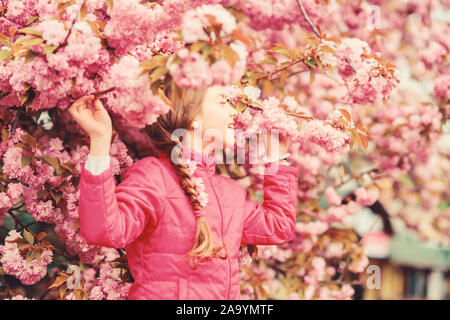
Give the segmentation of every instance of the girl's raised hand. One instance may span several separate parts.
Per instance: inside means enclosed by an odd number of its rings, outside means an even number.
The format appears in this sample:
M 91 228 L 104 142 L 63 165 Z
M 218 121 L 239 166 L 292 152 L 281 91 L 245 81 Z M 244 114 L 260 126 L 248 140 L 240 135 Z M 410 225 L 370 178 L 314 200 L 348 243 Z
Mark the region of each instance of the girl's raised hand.
M 68 109 L 70 113 L 75 120 L 90 137 L 92 139 L 102 138 L 110 139 L 112 134 L 112 124 L 110 116 L 99 99 L 92 95 L 86 95 L 76 100 Z M 93 101 L 94 109 L 89 106 L 89 101 Z

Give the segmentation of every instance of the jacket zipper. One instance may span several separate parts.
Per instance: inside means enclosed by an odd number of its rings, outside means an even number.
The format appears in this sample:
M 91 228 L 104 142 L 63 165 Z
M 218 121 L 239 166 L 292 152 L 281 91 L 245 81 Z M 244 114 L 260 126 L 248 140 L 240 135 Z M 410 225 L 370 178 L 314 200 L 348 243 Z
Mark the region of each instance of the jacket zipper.
M 217 200 L 221 217 L 221 236 L 222 244 L 225 249 L 227 256 L 227 262 L 228 266 L 227 275 L 227 288 L 225 298 L 227 300 L 229 299 L 229 295 L 231 280 L 230 281 L 231 273 L 230 258 L 228 252 L 228 251 L 225 245 L 223 237 L 223 218 L 222 209 L 216 192 L 208 176 L 208 181 L 212 189 Z

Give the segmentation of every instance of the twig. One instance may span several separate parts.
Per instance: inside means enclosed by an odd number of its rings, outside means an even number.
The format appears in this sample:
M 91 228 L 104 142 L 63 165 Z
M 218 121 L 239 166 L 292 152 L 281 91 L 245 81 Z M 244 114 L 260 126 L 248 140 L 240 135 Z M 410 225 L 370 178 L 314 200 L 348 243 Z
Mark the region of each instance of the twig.
M 356 70 L 352 65 L 348 59 L 349 58 L 345 58 L 345 60 L 355 73 L 356 73 Z
M 297 3 L 301 11 L 303 16 L 311 28 L 315 35 L 319 38 L 320 38 L 320 35 L 318 31 L 313 25 L 302 4 L 300 0 L 297 0 Z
M 301 11 L 303 16 L 312 30 L 315 35 L 320 39 L 321 39 L 321 37 L 318 31 L 313 25 L 301 2 L 300 0 L 297 0 L 297 3 Z M 356 70 L 352 65 L 348 59 L 349 58 L 345 58 L 345 60 L 355 73 L 356 73 Z
M 272 76 L 276 75 L 276 74 L 297 64 L 303 62 L 303 60 L 301 59 L 297 60 L 295 60 L 289 64 L 283 67 L 272 73 L 270 73 L 262 77 L 255 79 L 258 80 L 265 79 L 269 77 L 269 75 L 272 80 Z
M 10 138 L 14 137 L 15 131 L 19 117 L 22 110 L 22 108 L 19 108 L 16 113 L 14 121 L 12 125 L 11 131 L 11 135 Z
M 8 210 L 7 213 L 14 219 L 15 223 L 15 227 L 16 229 L 18 225 L 21 225 L 23 229 L 25 229 L 32 234 L 35 239 L 36 240 L 37 240 L 37 236 L 23 224 L 23 223 L 14 213 L 10 212 L 12 210 Z
M 93 95 L 97 97 L 98 97 L 105 94 L 110 92 L 116 89 L 115 87 L 112 87 L 103 91 L 91 93 L 91 95 Z
M 78 17 L 79 11 L 77 15 L 72 22 L 71 26 L 62 44 L 59 45 L 53 52 L 53 54 L 56 53 L 59 49 L 67 44 L 68 38 L 69 38 L 71 34 L 75 24 Z M 86 0 L 84 0 L 82 5 L 79 7 L 82 8 L 85 4 Z
M 380 170 L 377 168 L 372 168 L 372 169 L 365 171 L 356 176 L 351 176 L 347 179 L 344 181 L 342 181 L 339 185 L 335 186 L 334 187 L 334 188 L 338 188 L 343 185 L 352 180 L 355 179 L 361 178 L 363 175 L 372 173 L 373 172 L 377 172 Z
M 15 229 L 19 232 L 23 230 L 23 229 L 28 227 L 36 223 L 36 221 L 33 221 L 29 223 L 23 227 L 22 227 L 18 229 Z

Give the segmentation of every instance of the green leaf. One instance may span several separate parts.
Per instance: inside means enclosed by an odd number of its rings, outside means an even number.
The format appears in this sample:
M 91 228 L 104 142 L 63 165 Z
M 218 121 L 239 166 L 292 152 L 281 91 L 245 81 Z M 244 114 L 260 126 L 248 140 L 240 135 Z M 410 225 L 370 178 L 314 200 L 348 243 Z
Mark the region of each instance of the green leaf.
M 23 231 L 23 235 L 25 239 L 29 244 L 33 245 L 34 243 L 34 236 L 29 232 L 25 229 Z
M 190 48 L 190 51 L 193 52 L 198 52 L 202 50 L 207 44 L 205 41 L 197 41 L 199 42 L 195 42 Z
M 39 16 L 32 16 L 32 18 L 31 16 L 26 24 L 27 25 L 28 25 L 38 20 L 39 18 Z
M 264 79 L 263 80 L 263 88 L 265 95 L 269 95 L 272 90 L 272 85 L 271 81 Z
M 47 60 L 51 54 L 56 50 L 58 46 L 51 46 L 47 44 L 44 44 L 44 50 L 46 54 L 46 55 Z
M 43 250 L 39 248 L 34 250 L 33 249 L 34 257 L 36 257 L 37 258 L 40 263 L 41 257 L 42 252 L 43 254 Z
M 106 0 L 106 4 L 108 9 L 111 10 L 113 9 L 113 0 Z
M 232 49 L 227 45 L 223 45 L 225 46 L 222 46 L 222 52 L 224 57 L 230 65 L 233 69 L 235 64 L 239 59 L 239 55 Z
M 62 298 L 67 290 L 68 289 L 66 285 L 62 285 L 61 287 L 60 285 L 59 292 L 60 298 Z
M 3 50 L 0 50 L 0 61 L 2 61 L 8 59 L 12 56 L 12 55 L 10 50 L 1 49 Z
M 66 169 L 72 173 L 75 168 L 75 165 L 73 163 L 69 162 L 64 162 L 61 166 Z
M 25 41 L 29 39 L 31 39 L 27 36 L 20 36 L 22 37 L 18 37 L 14 43 L 15 45 L 19 45 Z
M 50 289 L 54 287 L 59 287 L 61 285 L 66 282 L 69 276 L 66 274 L 60 274 L 62 275 L 58 276 L 51 286 L 48 287 L 48 289 Z
M 19 147 L 30 152 L 32 152 L 32 148 L 29 146 L 21 143 L 17 143 L 16 142 L 15 147 Z
M 315 72 L 313 68 L 310 68 L 310 77 L 309 84 L 312 85 L 314 81 L 315 77 Z
M 59 158 L 55 157 L 43 156 L 42 159 L 52 166 L 55 170 L 58 175 L 61 173 L 61 167 L 60 163 Z
M 22 156 L 21 159 L 21 166 L 22 168 L 28 166 L 32 163 L 32 158 L 28 156 Z
M 17 243 L 17 247 L 20 251 L 21 250 L 28 248 L 30 246 L 29 243 L 27 243 L 24 239 L 25 243 Z
M 167 56 L 157 55 L 155 56 L 154 56 L 149 60 L 145 60 L 140 63 L 140 67 L 145 70 L 151 70 L 158 67 L 162 67 L 166 65 L 168 58 Z
M 287 49 L 283 48 L 274 48 L 267 51 L 272 52 L 273 52 L 285 55 L 286 56 L 290 56 L 290 52 Z
M 22 45 L 22 46 L 26 47 L 30 47 L 36 45 L 38 45 L 44 42 L 44 39 L 42 38 L 33 38 L 23 42 Z
M 83 20 L 87 14 L 87 9 L 85 1 L 80 9 L 80 19 Z
M 314 59 L 309 59 L 304 62 L 310 67 L 313 68 L 315 67 L 315 63 Z
M 57 8 L 58 11 L 65 11 L 67 8 L 75 3 L 75 0 L 72 0 L 64 2 L 60 1 Z
M 245 104 L 241 102 L 238 102 L 236 106 L 236 111 L 241 112 L 243 112 L 248 106 Z
M 35 147 L 36 145 L 36 141 L 35 137 L 32 136 L 28 134 L 23 134 L 25 135 L 21 135 L 20 139 L 28 145 L 32 147 Z
M 280 80 L 281 84 L 284 84 L 287 78 L 287 74 L 286 70 L 282 70 L 280 73 Z
M 34 251 L 32 250 L 30 250 L 26 252 L 26 261 L 27 263 L 31 262 L 31 259 L 32 261 L 34 255 Z
M 103 36 L 99 28 L 98 21 L 93 22 L 93 21 L 88 20 L 86 21 L 90 26 L 92 30 L 93 30 L 97 37 L 102 38 Z
M 205 58 L 209 55 L 212 50 L 212 47 L 208 45 L 204 47 L 203 50 L 203 57 Z
M 18 31 L 23 33 L 37 36 L 41 37 L 42 36 L 42 32 L 39 31 L 30 27 L 26 27 L 26 28 L 19 29 Z
M 53 199 L 55 200 L 56 204 L 58 204 L 60 200 L 61 199 L 63 194 L 62 192 L 58 192 L 51 190 L 50 189 L 50 194 L 51 194 Z
M 26 101 L 27 101 L 29 96 L 28 91 L 27 94 L 24 95 L 20 93 L 18 93 L 19 99 L 21 103 L 22 107 Z
M 29 50 L 26 55 L 25 58 L 25 63 L 28 63 L 33 61 L 38 55 L 36 52 Z
M 323 45 L 325 46 L 321 46 L 321 51 L 330 53 L 336 55 L 337 55 L 336 50 L 331 47 L 327 45 Z

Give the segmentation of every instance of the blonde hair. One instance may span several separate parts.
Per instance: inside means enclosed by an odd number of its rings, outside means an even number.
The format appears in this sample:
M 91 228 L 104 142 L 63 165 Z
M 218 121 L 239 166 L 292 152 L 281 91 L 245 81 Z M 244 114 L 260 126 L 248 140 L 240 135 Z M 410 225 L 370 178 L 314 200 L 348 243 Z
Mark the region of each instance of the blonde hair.
M 189 129 L 195 117 L 200 111 L 206 94 L 207 88 L 191 88 L 185 90 L 183 99 L 179 99 L 172 105 L 172 109 L 167 113 L 158 117 L 157 121 L 153 124 L 144 128 L 154 146 L 165 153 L 170 160 L 171 154 L 174 149 L 180 157 L 176 163 L 170 161 L 179 178 L 181 186 L 195 211 L 203 209 L 199 201 L 199 195 L 191 179 L 187 164 L 181 156 L 181 141 L 171 133 L 180 128 Z M 198 216 L 197 221 L 196 232 L 192 249 L 185 255 L 188 257 L 191 268 L 196 269 L 199 264 L 204 264 L 207 262 L 201 262 L 202 259 L 208 259 L 213 257 L 226 258 L 218 255 L 218 253 L 223 247 L 214 247 L 213 237 L 209 224 L 204 216 Z

